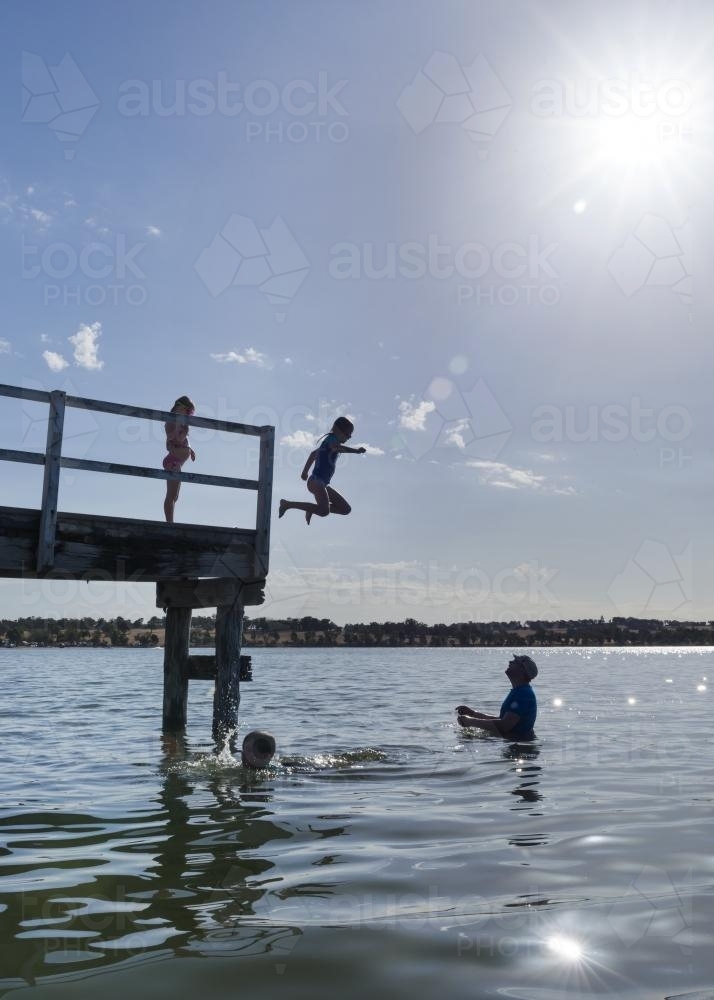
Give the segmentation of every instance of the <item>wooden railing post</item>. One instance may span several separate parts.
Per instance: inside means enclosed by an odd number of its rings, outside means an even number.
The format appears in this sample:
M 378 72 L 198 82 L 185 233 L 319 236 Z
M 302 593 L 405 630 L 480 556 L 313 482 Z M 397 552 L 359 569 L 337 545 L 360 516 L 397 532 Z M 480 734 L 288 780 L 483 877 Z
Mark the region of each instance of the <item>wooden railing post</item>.
M 66 393 L 57 390 L 49 394 L 49 414 L 45 460 L 42 501 L 37 552 L 37 573 L 44 573 L 54 566 L 54 557 L 59 485 Z
M 271 426 L 261 427 L 260 438 L 260 447 L 258 481 L 258 491 L 256 515 L 255 568 L 255 574 L 257 579 L 265 579 L 268 573 L 269 560 L 270 531 L 275 429 Z

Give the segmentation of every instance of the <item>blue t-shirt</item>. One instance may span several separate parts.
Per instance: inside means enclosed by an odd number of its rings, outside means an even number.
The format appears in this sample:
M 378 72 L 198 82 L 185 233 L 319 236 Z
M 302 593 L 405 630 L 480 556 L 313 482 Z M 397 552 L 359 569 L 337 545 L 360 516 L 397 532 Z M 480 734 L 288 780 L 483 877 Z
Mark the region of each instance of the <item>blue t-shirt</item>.
M 503 718 L 509 711 L 519 715 L 519 721 L 506 735 L 513 738 L 526 738 L 532 734 L 537 714 L 537 705 L 535 693 L 529 683 L 512 689 L 502 703 L 499 717 Z
M 335 434 L 330 433 L 323 439 L 318 448 L 318 453 L 315 462 L 313 475 L 326 485 L 330 482 L 334 474 L 338 452 L 331 447 L 340 443 Z

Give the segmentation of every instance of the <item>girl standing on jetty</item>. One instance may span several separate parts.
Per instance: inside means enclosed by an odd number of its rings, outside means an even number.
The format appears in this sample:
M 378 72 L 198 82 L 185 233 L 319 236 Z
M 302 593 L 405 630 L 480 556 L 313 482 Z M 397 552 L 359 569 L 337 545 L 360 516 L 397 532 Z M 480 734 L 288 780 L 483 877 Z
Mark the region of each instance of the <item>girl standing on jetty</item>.
M 195 453 L 188 443 L 188 425 L 181 423 L 167 422 L 165 425 L 167 454 L 163 461 L 163 469 L 169 472 L 180 472 L 183 466 L 189 457 L 195 462 Z M 180 481 L 170 480 L 166 482 L 166 496 L 164 504 L 164 511 L 166 520 L 169 524 L 174 522 L 174 511 L 181 485 Z M 184 395 L 178 398 L 171 409 L 171 413 L 184 414 L 192 417 L 195 411 L 195 405 L 189 397 Z
M 316 449 L 310 453 L 300 477 L 307 482 L 307 488 L 315 498 L 315 504 L 280 499 L 279 514 L 280 519 L 288 509 L 304 510 L 308 526 L 313 515 L 324 517 L 331 513 L 345 515 L 350 514 L 351 506 L 340 494 L 329 485 L 334 473 L 338 454 L 365 454 L 366 448 L 347 448 L 344 443 L 351 438 L 354 428 L 352 422 L 345 417 L 339 417 L 334 423 L 330 432 L 321 439 Z M 309 470 L 314 461 L 314 472 L 309 476 Z

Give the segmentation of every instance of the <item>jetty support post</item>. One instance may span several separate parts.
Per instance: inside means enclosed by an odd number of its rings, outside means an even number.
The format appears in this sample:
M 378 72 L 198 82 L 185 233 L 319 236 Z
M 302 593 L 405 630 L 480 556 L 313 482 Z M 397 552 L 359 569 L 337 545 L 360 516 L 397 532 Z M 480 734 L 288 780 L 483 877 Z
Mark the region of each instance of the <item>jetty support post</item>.
M 188 681 L 193 680 L 214 680 L 213 735 L 220 745 L 237 729 L 240 697 L 240 681 L 252 680 L 251 657 L 241 655 L 242 636 L 245 607 L 263 604 L 265 580 L 257 580 L 245 583 L 233 577 L 201 579 L 167 579 L 157 583 L 157 606 L 166 612 L 166 635 L 164 655 L 164 729 L 177 729 L 186 726 Z M 189 645 L 192 608 L 217 608 L 215 648 L 215 655 L 189 655 Z
M 185 729 L 187 721 L 188 685 L 188 667 L 192 611 L 191 607 L 169 607 L 166 612 L 164 661 L 163 729 L 169 731 L 175 731 Z
M 49 414 L 45 456 L 42 500 L 37 551 L 37 572 L 41 574 L 51 569 L 54 564 L 55 541 L 56 531 L 61 460 L 66 394 L 61 391 L 54 391 L 49 394 Z
M 216 741 L 223 742 L 237 728 L 240 697 L 241 646 L 244 614 L 243 604 L 239 598 L 229 605 L 221 605 L 217 607 L 215 641 L 216 678 L 215 682 L 213 710 L 213 736 Z

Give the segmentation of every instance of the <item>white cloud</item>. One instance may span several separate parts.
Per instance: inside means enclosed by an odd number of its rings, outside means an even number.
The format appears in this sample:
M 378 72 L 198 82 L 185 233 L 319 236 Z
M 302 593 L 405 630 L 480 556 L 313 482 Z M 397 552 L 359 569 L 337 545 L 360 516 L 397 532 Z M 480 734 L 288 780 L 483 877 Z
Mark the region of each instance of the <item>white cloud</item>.
M 35 189 L 33 185 L 28 185 L 26 189 L 26 194 L 30 195 L 34 193 Z
M 0 354 L 8 354 L 12 353 L 12 345 L 8 340 L 0 338 Z
M 35 221 L 44 226 L 48 225 L 52 220 L 51 215 L 39 209 L 31 208 L 28 210 Z
M 64 202 L 64 207 L 70 208 L 77 207 L 77 203 L 72 197 L 67 197 Z
M 98 339 L 102 334 L 101 323 L 96 322 L 90 325 L 81 324 L 78 331 L 67 339 L 74 346 L 74 358 L 77 365 L 88 370 L 99 370 L 103 368 L 104 362 L 98 359 Z
M 152 225 L 146 226 L 146 234 L 149 236 L 157 237 L 161 236 L 161 230 L 157 227 Z
M 293 364 L 293 360 L 291 358 L 287 357 L 283 359 L 284 363 L 288 365 L 292 365 Z
M 51 342 L 51 338 L 47 334 L 43 333 L 41 334 L 40 335 L 40 339 L 41 343 L 49 343 Z
M 47 350 L 43 352 L 42 356 L 50 369 L 54 372 L 59 372 L 68 367 L 68 363 L 63 356 L 55 352 Z
M 317 440 L 317 436 L 305 430 L 298 430 L 293 433 L 285 436 L 280 439 L 280 444 L 292 450 L 297 450 L 312 449 L 315 445 Z
M 481 484 L 500 488 L 517 489 L 529 489 L 548 493 L 554 495 L 572 496 L 576 494 L 575 488 L 571 486 L 562 486 L 548 481 L 547 477 L 527 469 L 521 469 L 509 466 L 505 463 L 485 460 L 468 460 L 466 465 L 479 470 L 479 480 Z
M 401 428 L 413 431 L 426 431 L 426 419 L 429 413 L 435 410 L 435 403 L 430 400 L 421 400 L 416 406 L 406 400 L 402 400 L 399 404 L 399 425 Z
M 359 445 L 355 445 L 355 447 L 364 447 L 367 455 L 380 456 L 385 454 L 384 450 L 378 447 L 374 446 L 364 443 Z
M 462 419 L 445 428 L 445 438 L 446 444 L 455 446 L 462 450 L 465 449 L 467 443 L 464 437 L 464 432 L 470 429 L 468 419 Z M 474 437 L 471 433 L 469 436 Z
M 266 355 L 258 351 L 251 347 L 244 349 L 242 353 L 235 351 L 230 351 L 226 353 L 212 354 L 210 355 L 212 359 L 220 363 L 252 364 L 259 368 L 268 369 L 273 367 L 271 359 Z

